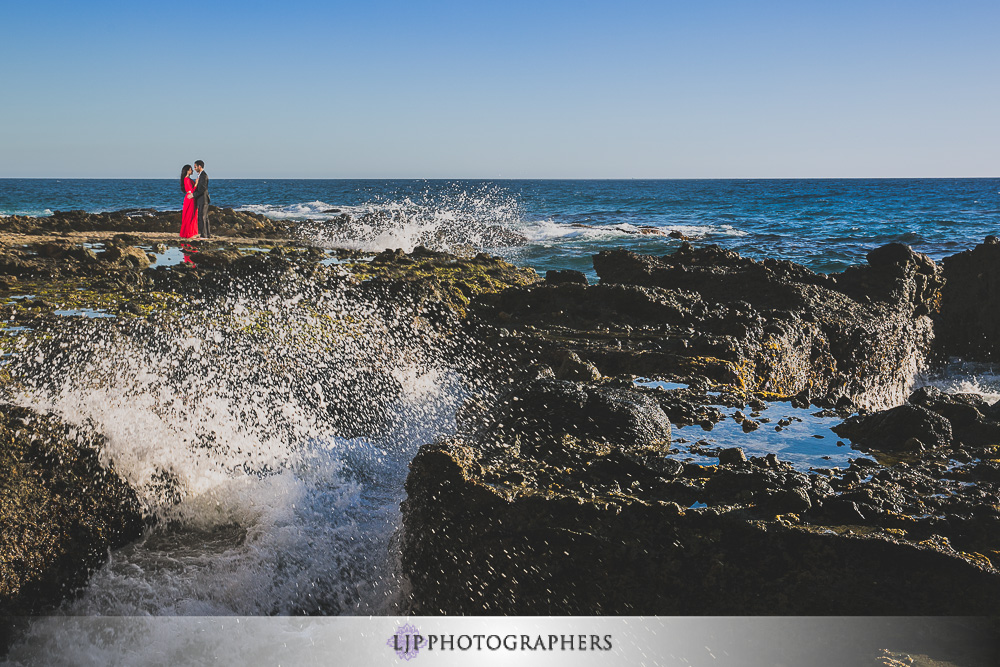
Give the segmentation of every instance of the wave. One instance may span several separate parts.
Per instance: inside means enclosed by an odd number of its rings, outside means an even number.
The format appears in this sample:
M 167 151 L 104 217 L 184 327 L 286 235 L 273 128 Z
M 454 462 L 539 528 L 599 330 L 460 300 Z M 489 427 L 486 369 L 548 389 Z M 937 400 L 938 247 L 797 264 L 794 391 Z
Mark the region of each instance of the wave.
M 521 230 L 529 242 L 534 243 L 548 242 L 560 239 L 570 239 L 586 241 L 605 241 L 626 238 L 647 238 L 651 240 L 662 240 L 666 238 L 680 238 L 699 240 L 722 236 L 727 237 L 740 237 L 747 236 L 748 232 L 736 228 L 731 225 L 691 225 L 679 224 L 657 225 L 635 225 L 631 223 L 620 223 L 608 225 L 590 225 L 582 223 L 569 224 L 556 222 L 549 219 L 524 224 Z
M 390 195 L 379 196 L 362 205 L 349 206 L 333 205 L 320 201 L 305 202 L 282 207 L 263 205 L 244 206 L 240 210 L 250 211 L 281 219 L 300 220 L 299 233 L 312 243 L 324 247 L 341 247 L 372 252 L 399 248 L 409 252 L 418 246 L 464 253 L 475 251 L 523 245 L 527 240 L 520 230 L 521 212 L 518 200 L 505 189 L 490 185 L 471 187 L 455 184 L 448 187 L 397 198 Z
M 379 195 L 361 205 L 346 205 L 317 200 L 286 205 L 252 204 L 237 209 L 279 219 L 299 221 L 298 231 L 306 240 L 323 247 L 341 247 L 370 252 L 399 248 L 409 252 L 420 245 L 433 249 L 457 252 L 496 251 L 531 244 L 549 245 L 560 240 L 601 241 L 625 237 L 704 239 L 745 236 L 749 233 L 728 224 L 694 224 L 672 223 L 636 224 L 624 222 L 598 224 L 529 217 L 524 212 L 518 198 L 503 187 L 491 184 L 475 186 L 453 184 L 403 196 Z
M 280 285 L 248 284 L 223 295 L 190 303 L 181 315 L 184 331 L 137 322 L 113 328 L 94 321 L 57 324 L 47 336 L 24 342 L 5 370 L 21 382 L 17 403 L 57 414 L 69 423 L 93 430 L 107 438 L 103 455 L 129 482 L 156 523 L 139 542 L 114 552 L 77 600 L 65 603 L 59 613 L 74 615 L 179 615 L 392 613 L 403 591 L 392 545 L 408 462 L 419 445 L 454 430 L 454 414 L 466 391 L 456 345 L 413 319 L 405 305 L 377 305 L 341 286 L 319 291 L 292 276 L 283 276 Z
M 335 218 L 346 212 L 350 214 L 360 210 L 360 207 L 337 206 L 320 201 L 313 201 L 286 205 L 258 204 L 244 205 L 235 210 L 254 213 L 278 220 L 327 220 Z
M 993 364 L 977 362 L 970 362 L 955 358 L 942 367 L 927 371 L 917 376 L 914 383 L 914 389 L 923 386 L 933 386 L 950 393 L 968 393 L 977 394 L 990 403 L 994 403 L 1000 400 L 1000 368 Z
M 4 218 L 17 216 L 32 217 L 45 217 L 53 215 L 53 211 L 47 207 L 43 209 L 14 209 L 3 212 L 0 212 L 0 218 Z

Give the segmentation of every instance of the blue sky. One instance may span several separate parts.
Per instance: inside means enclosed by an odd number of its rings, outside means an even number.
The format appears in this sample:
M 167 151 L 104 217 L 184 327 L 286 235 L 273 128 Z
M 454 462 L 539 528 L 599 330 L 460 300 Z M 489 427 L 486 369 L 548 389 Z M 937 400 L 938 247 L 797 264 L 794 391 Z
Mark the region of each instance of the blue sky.
M 994 177 L 1000 175 L 1000 2 L 984 2 L 729 2 L 584 2 L 295 2 L 88 3 L 34 1 L 4 4 L 0 45 L 0 177 L 174 177 L 181 164 L 201 158 L 214 177 L 365 178 L 493 178 Z

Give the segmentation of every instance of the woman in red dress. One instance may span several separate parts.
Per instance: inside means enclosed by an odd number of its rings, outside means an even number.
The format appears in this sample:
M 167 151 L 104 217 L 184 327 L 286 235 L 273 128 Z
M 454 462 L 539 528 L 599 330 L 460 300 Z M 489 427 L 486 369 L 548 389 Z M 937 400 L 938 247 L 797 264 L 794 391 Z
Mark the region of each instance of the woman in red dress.
M 185 193 L 185 197 L 182 212 L 182 223 L 179 236 L 184 239 L 188 239 L 193 238 L 198 235 L 198 230 L 197 211 L 192 193 L 195 189 L 195 185 L 189 177 L 193 170 L 191 165 L 184 165 L 180 178 L 182 189 Z

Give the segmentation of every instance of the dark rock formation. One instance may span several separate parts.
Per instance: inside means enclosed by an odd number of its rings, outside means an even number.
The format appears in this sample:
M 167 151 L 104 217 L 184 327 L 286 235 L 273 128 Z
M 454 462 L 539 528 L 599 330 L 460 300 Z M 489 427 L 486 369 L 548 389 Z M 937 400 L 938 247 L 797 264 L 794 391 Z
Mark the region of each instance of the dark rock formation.
M 121 546 L 139 536 L 144 526 L 142 511 L 135 493 L 113 469 L 100 464 L 97 452 L 102 443 L 100 438 L 61 423 L 58 419 L 5 404 L 0 409 L 0 617 L 36 613 L 46 610 L 82 585 L 90 571 L 105 562 L 109 549 Z
M 870 451 L 890 452 L 903 451 L 921 451 L 927 448 L 952 447 L 960 459 L 969 460 L 976 458 L 991 461 L 1000 450 L 1000 403 L 991 406 L 979 395 L 958 393 L 950 394 L 933 387 L 923 387 L 912 393 L 906 404 L 872 414 L 852 417 L 833 429 L 838 434 L 851 440 L 860 448 Z M 968 448 L 975 449 L 975 454 L 968 454 Z
M 861 447 L 891 451 L 909 449 L 921 450 L 925 447 L 940 447 L 950 444 L 953 438 L 951 422 L 939 414 L 919 405 L 906 404 L 866 416 L 853 417 L 833 429 L 837 434 L 848 438 Z
M 671 424 L 712 426 L 737 409 L 744 431 L 791 425 L 759 415 L 770 402 L 791 398 L 800 408 L 815 404 L 829 414 L 896 405 L 930 345 L 931 321 L 940 304 L 941 273 L 932 261 L 897 244 L 872 251 L 868 265 L 826 277 L 789 262 L 751 261 L 715 247 L 697 250 L 686 244 L 674 255 L 660 258 L 609 251 L 594 260 L 602 283 L 593 286 L 569 272 L 540 277 L 484 254 L 464 258 L 420 248 L 411 253 L 388 250 L 369 262 L 325 266 L 322 251 L 280 247 L 267 254 L 202 243 L 193 264 L 145 269 L 135 230 L 124 225 L 101 253 L 50 238 L 28 247 L 0 247 L 0 286 L 7 296 L 32 295 L 1 306 L 7 323 L 28 326 L 75 295 L 121 305 L 113 322 L 66 323 L 66 327 L 112 327 L 123 336 L 145 336 L 194 301 L 235 291 L 311 293 L 334 288 L 441 335 L 460 339 L 463 364 L 479 364 L 469 375 L 504 387 L 466 402 L 455 439 L 423 446 L 411 466 L 403 512 L 402 555 L 416 613 L 895 614 L 984 614 L 996 608 L 1000 557 L 1000 409 L 972 396 L 921 389 L 904 406 L 847 421 L 843 431 L 872 454 L 845 469 L 797 470 L 774 455 L 748 457 L 739 447 L 702 447 L 699 458 L 718 457 L 709 466 L 682 459 L 671 445 Z M 25 543 L 23 560 L 4 560 L 18 588 L 4 601 L 9 611 L 35 611 L 25 600 L 52 601 L 63 589 L 51 581 L 80 581 L 108 547 L 135 536 L 142 523 L 127 486 L 80 449 L 53 424 L 55 438 L 18 441 L 19 435 L 50 421 L 7 416 L 0 429 L 15 444 L 1 449 L 4 511 L 19 519 L 0 529 L 7 544 Z M 390 405 L 379 405 L 364 393 L 380 381 L 391 398 L 395 381 L 384 369 L 316 368 L 290 350 L 282 362 L 294 371 L 297 397 L 328 373 L 345 377 L 328 406 L 338 433 L 348 438 L 377 432 L 390 422 Z M 656 390 L 633 387 L 631 374 L 685 381 L 689 389 Z M 247 370 L 248 384 L 265 381 L 275 369 L 264 361 Z M 59 516 L 7 502 L 9 488 Z M 93 555 L 72 577 L 64 553 Z M 54 351 L 40 363 L 80 363 Z M 93 494 L 79 499 L 83 478 Z M 88 221 L 85 213 L 58 219 Z M 86 279 L 86 292 L 68 277 Z
M 400 250 L 386 250 L 368 262 L 350 266 L 353 275 L 362 280 L 373 279 L 384 285 L 407 286 L 422 293 L 422 299 L 446 305 L 455 313 L 465 317 L 468 308 L 478 296 L 489 298 L 510 287 L 530 285 L 539 281 L 539 277 L 533 269 L 516 267 L 500 259 L 481 253 L 471 257 L 462 257 L 417 246 L 411 254 L 404 253 Z
M 671 430 L 668 418 L 655 400 L 647 396 L 619 388 L 595 386 L 544 378 L 531 382 L 482 418 L 483 428 L 489 439 L 499 447 L 518 447 L 525 453 L 542 456 L 554 448 L 560 456 L 567 441 L 577 446 L 582 439 L 599 443 L 617 443 L 618 449 L 627 454 L 657 453 L 669 447 Z
M 930 259 L 898 244 L 873 250 L 868 265 L 827 277 L 787 261 L 753 261 L 713 245 L 699 250 L 685 243 L 673 256 L 643 256 L 622 250 L 602 252 L 593 259 L 602 284 L 592 286 L 556 280 L 482 299 L 478 317 L 552 349 L 570 349 L 605 375 L 632 374 L 704 379 L 750 391 L 761 391 L 788 397 L 805 391 L 819 404 L 832 407 L 844 399 L 862 407 L 885 407 L 903 401 L 907 385 L 929 351 L 932 337 L 930 313 L 937 309 L 942 281 L 939 270 Z
M 586 277 L 582 272 L 573 270 L 550 270 L 546 272 L 545 279 L 546 283 L 552 284 L 575 283 L 587 285 L 588 281 Z
M 142 270 L 146 268 L 150 265 L 150 261 L 144 251 L 137 247 L 126 245 L 111 244 L 99 257 L 102 262 L 106 262 L 110 264 L 124 265 L 128 265 L 138 270 Z
M 944 451 L 920 465 L 883 465 L 861 458 L 846 471 L 828 474 L 798 472 L 772 455 L 747 459 L 739 449 L 722 450 L 716 466 L 681 465 L 678 461 L 635 451 L 627 431 L 598 443 L 590 438 L 610 432 L 580 429 L 584 407 L 595 387 L 532 379 L 505 397 L 497 422 L 477 433 L 423 447 L 412 463 L 403 510 L 403 566 L 413 586 L 413 614 L 899 614 L 988 614 L 1000 589 L 998 540 L 1000 487 L 992 465 L 970 464 L 957 479 L 940 477 L 939 461 L 952 454 Z M 648 403 L 633 402 L 613 420 L 640 410 L 657 413 Z
M 941 312 L 937 322 L 937 347 L 943 355 L 961 357 L 967 360 L 992 361 L 997 359 L 1000 352 L 1000 241 L 995 237 L 988 237 L 985 242 L 970 250 L 945 258 L 943 264 L 946 281 L 942 294 Z
M 715 246 L 697 250 L 685 244 L 675 255 L 659 258 L 612 250 L 594 258 L 600 285 L 552 280 L 481 296 L 469 307 L 480 334 L 488 338 L 491 326 L 564 374 L 566 364 L 592 363 L 601 373 L 567 383 L 533 375 L 490 403 L 468 410 L 458 438 L 423 446 L 411 465 L 403 511 L 403 567 L 413 586 L 413 613 L 629 614 L 992 614 L 1000 587 L 1000 422 L 1000 410 L 972 396 L 920 389 L 901 407 L 910 378 L 930 351 L 932 319 L 941 305 L 942 272 L 927 258 L 898 243 L 871 251 L 868 265 L 826 277 L 789 262 L 747 260 Z M 740 412 L 748 406 L 759 413 L 776 394 L 844 416 L 861 407 L 898 407 L 850 419 L 839 429 L 878 459 L 857 458 L 847 470 L 797 471 L 773 454 L 748 459 L 740 448 L 717 449 L 718 465 L 679 462 L 664 443 L 637 448 L 636 424 L 657 424 L 660 411 L 675 423 L 711 425 L 724 417 L 712 404 L 737 406 L 746 432 L 769 420 Z M 683 379 L 692 389 L 651 392 L 613 378 L 625 374 Z M 590 407 L 591 398 L 613 388 L 618 399 L 609 415 Z M 724 390 L 715 396 L 698 393 L 713 385 Z

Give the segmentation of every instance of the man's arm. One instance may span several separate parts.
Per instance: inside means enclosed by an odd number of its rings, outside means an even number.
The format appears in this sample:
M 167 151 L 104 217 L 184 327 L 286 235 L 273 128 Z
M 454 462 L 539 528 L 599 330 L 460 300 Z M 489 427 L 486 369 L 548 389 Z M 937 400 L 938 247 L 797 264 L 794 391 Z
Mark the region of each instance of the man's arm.
M 194 197 L 197 199 L 205 194 L 208 186 L 208 180 L 207 173 L 203 172 L 199 176 L 196 187 L 194 191 Z

